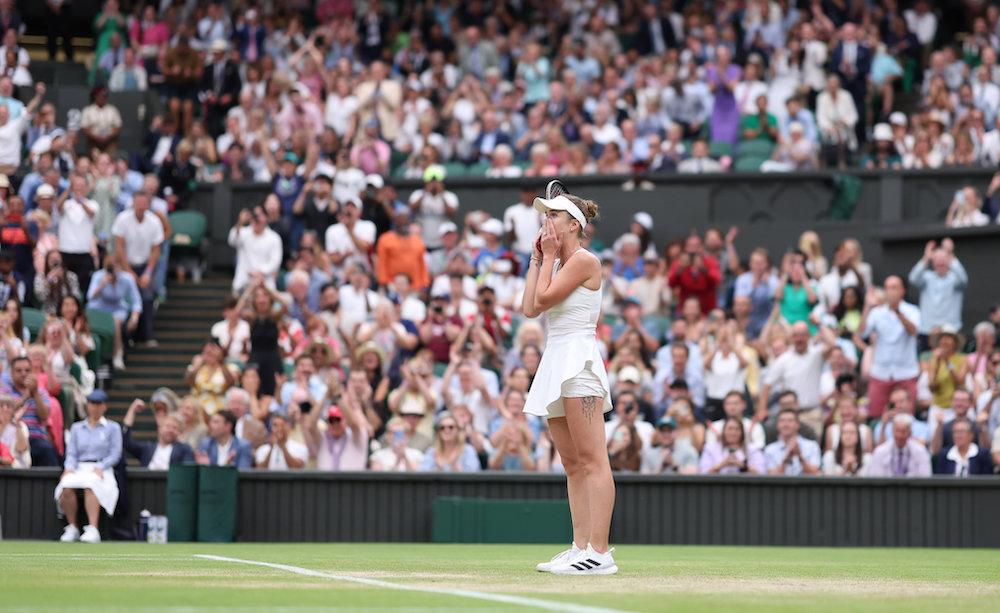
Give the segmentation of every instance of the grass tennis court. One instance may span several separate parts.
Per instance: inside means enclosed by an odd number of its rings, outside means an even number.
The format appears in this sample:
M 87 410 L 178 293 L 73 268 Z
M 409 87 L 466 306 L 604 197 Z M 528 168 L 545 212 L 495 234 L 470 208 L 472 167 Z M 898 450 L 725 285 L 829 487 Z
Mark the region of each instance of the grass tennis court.
M 46 542 L 0 541 L 0 583 L 4 610 L 156 609 L 203 608 L 231 609 L 338 608 L 355 610 L 602 611 L 703 611 L 708 609 L 750 611 L 924 611 L 993 610 L 1000 598 L 1000 552 L 993 550 L 739 548 L 732 547 L 624 546 L 615 549 L 620 574 L 610 577 L 560 577 L 534 572 L 534 563 L 556 552 L 552 546 L 520 545 L 343 544 L 173 544 L 107 543 L 97 546 Z M 246 562 L 289 565 L 285 567 L 253 565 Z M 199 554 L 231 559 L 202 558 Z M 396 585 L 422 591 L 399 590 Z

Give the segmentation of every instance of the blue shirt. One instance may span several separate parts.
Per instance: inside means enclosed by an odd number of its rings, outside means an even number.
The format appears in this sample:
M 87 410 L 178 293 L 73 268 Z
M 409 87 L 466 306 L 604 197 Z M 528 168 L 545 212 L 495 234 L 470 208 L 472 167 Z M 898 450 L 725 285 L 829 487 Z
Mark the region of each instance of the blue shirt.
M 783 464 L 787 453 L 787 447 L 784 441 L 780 439 L 766 446 L 764 452 L 767 470 L 769 471 Z M 816 442 L 797 436 L 798 447 L 802 456 L 809 464 L 819 468 L 821 460 L 820 448 Z M 802 463 L 797 456 L 792 459 L 791 463 L 785 466 L 783 474 L 787 476 L 800 476 L 803 472 Z
M 421 471 L 462 472 L 479 472 L 481 467 L 476 450 L 469 444 L 465 444 L 464 448 L 456 460 L 458 465 L 443 464 L 439 468 L 436 457 L 436 449 L 432 446 L 427 450 L 420 468 Z
M 877 335 L 870 375 L 873 378 L 885 381 L 895 381 L 906 380 L 919 377 L 920 369 L 917 351 L 917 336 L 908 334 L 899 317 L 885 304 L 872 309 L 869 313 L 862 336 L 867 337 L 874 331 Z M 921 310 L 911 303 L 901 302 L 899 308 L 903 316 L 920 329 L 922 317 Z
M 104 268 L 93 274 L 87 294 L 88 300 L 87 307 L 106 312 L 116 313 L 130 311 L 136 313 L 142 313 L 142 299 L 134 279 L 129 274 L 121 272 L 116 275 L 114 282 L 102 287 L 103 282 L 108 273 Z
M 327 393 L 327 387 L 318 376 L 314 375 L 308 379 L 308 393 L 312 400 L 316 402 L 323 402 Z M 299 387 L 293 379 L 284 383 L 280 390 L 279 397 L 281 402 L 282 410 L 286 412 L 291 401 L 293 393 Z M 315 406 L 311 410 L 320 410 L 321 407 Z
M 122 449 L 122 432 L 119 424 L 102 417 L 94 427 L 90 425 L 89 420 L 85 420 L 74 423 L 71 428 L 66 450 L 65 468 L 75 470 L 80 462 L 99 462 L 103 470 L 108 470 L 117 465 L 121 457 Z
M 750 298 L 751 304 L 751 310 L 747 328 L 747 332 L 752 340 L 759 336 L 771 314 L 773 308 L 776 290 L 778 286 L 777 278 L 772 274 L 768 273 L 766 277 L 759 283 L 755 285 L 753 279 L 753 274 L 748 271 L 737 276 L 734 285 L 734 297 L 746 296 Z
M 945 325 L 952 325 L 956 330 L 962 327 L 961 315 L 962 311 L 964 292 L 968 284 L 968 275 L 958 259 L 954 258 L 947 273 L 943 276 L 930 269 L 923 259 L 914 266 L 909 275 L 909 284 L 920 291 L 919 306 L 923 321 L 917 326 L 920 334 L 930 334 L 935 327 Z
M 925 444 L 929 443 L 932 435 L 928 422 L 913 419 L 911 429 L 911 438 L 921 441 Z M 885 423 L 886 434 L 884 438 L 888 441 L 893 440 L 893 425 L 891 419 Z M 873 441 L 881 440 L 881 434 L 883 427 L 883 422 L 879 421 L 875 426 L 873 432 Z

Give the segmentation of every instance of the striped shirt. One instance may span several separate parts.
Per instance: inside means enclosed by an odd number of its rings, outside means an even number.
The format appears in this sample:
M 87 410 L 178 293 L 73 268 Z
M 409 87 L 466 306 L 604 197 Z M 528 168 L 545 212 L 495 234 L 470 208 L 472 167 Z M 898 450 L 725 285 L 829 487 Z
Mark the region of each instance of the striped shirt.
M 37 405 L 34 398 L 28 398 L 23 405 L 26 409 L 22 419 L 28 429 L 30 439 L 37 439 L 48 440 L 48 434 L 46 428 L 47 419 L 42 421 L 37 414 Z M 16 398 L 22 397 L 22 395 L 8 380 L 0 388 L 0 393 L 12 396 Z M 45 390 L 41 388 L 37 391 L 45 406 L 50 406 L 49 396 Z

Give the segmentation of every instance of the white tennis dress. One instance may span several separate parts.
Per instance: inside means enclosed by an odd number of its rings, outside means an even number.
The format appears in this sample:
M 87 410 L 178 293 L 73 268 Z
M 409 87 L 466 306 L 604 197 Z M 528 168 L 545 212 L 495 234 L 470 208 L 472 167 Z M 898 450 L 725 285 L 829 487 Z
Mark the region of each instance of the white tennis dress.
M 524 413 L 549 418 L 565 416 L 562 397 L 602 397 L 604 414 L 612 409 L 607 372 L 597 344 L 596 329 L 602 306 L 602 289 L 592 290 L 580 285 L 561 303 L 547 310 L 548 324 L 545 346 L 539 366 L 525 402 Z M 553 270 L 553 277 L 561 264 L 558 259 Z

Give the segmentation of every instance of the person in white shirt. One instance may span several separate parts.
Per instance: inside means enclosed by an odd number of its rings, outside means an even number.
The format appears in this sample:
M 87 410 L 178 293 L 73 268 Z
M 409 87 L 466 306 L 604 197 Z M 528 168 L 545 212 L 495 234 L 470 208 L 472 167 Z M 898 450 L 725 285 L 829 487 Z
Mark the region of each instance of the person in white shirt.
M 342 209 L 338 215 L 339 222 L 328 227 L 325 234 L 325 249 L 336 272 L 342 272 L 347 264 L 361 264 L 367 268 L 369 264 L 369 254 L 376 240 L 377 234 L 377 229 L 373 221 L 360 219 L 361 203 L 356 195 L 344 201 Z
M 424 458 L 424 452 L 408 446 L 409 438 L 406 423 L 400 418 L 392 418 L 386 428 L 386 438 L 392 444 L 372 454 L 370 461 L 371 470 L 375 471 L 396 472 L 410 472 L 419 470 Z
M 937 29 L 937 17 L 931 9 L 930 4 L 927 0 L 919 0 L 915 4 L 913 8 L 903 11 L 903 16 L 906 22 L 908 30 L 914 33 L 921 45 L 928 46 L 933 42 Z
M 268 227 L 267 218 L 262 207 L 258 206 L 252 211 L 245 209 L 240 212 L 237 222 L 230 231 L 228 237 L 228 244 L 237 250 L 236 267 L 233 282 L 233 292 L 239 295 L 250 282 L 252 277 L 261 276 L 268 287 L 274 289 L 277 273 L 282 263 L 283 251 L 282 241 L 279 235 Z
M 445 172 L 444 168 L 438 165 L 433 165 L 424 170 L 424 188 L 416 190 L 412 193 L 408 201 L 414 219 L 421 227 L 423 241 L 429 253 L 443 246 L 439 228 L 445 222 L 454 219 L 458 211 L 459 199 L 454 193 L 446 190 L 444 184 Z
M 748 444 L 759 449 L 764 449 L 766 438 L 764 427 L 760 423 L 756 422 L 745 416 L 747 405 L 746 401 L 742 393 L 734 390 L 728 393 L 723 400 L 723 407 L 724 417 L 708 424 L 705 430 L 705 444 L 707 445 L 720 439 L 727 419 L 731 418 L 740 420 L 747 435 Z
M 223 305 L 223 311 L 224 319 L 214 324 L 210 331 L 211 337 L 217 340 L 225 350 L 227 359 L 245 362 L 248 355 L 250 332 L 250 327 L 248 322 L 242 318 L 237 308 L 237 297 L 228 295 Z
M 858 111 L 850 93 L 841 87 L 840 80 L 836 75 L 830 75 L 827 80 L 826 89 L 818 95 L 816 105 L 816 118 L 821 138 L 824 144 L 837 146 L 839 160 L 845 161 L 847 150 L 854 150 L 858 147 L 854 128 L 859 119 Z
M 160 255 L 161 246 L 165 239 L 164 229 L 159 217 L 149 212 L 150 196 L 144 192 L 134 193 L 132 208 L 119 213 L 112 227 L 112 234 L 115 239 L 115 249 L 122 269 L 134 277 L 139 288 L 143 303 L 143 311 L 140 324 L 143 339 L 148 344 L 154 344 L 154 311 L 153 302 L 157 289 L 154 279 L 154 274 Z
M 758 115 L 757 98 L 761 96 L 768 97 L 768 86 L 760 78 L 762 65 L 759 57 L 755 55 L 748 60 L 745 70 L 743 79 L 734 88 L 734 95 L 739 113 L 743 115 Z
M 821 432 L 823 423 L 820 402 L 820 380 L 825 359 L 833 347 L 837 346 L 835 334 L 826 325 L 820 328 L 818 341 L 810 342 L 809 329 L 807 322 L 798 322 L 792 326 L 791 337 L 793 345 L 772 363 L 762 381 L 758 410 L 759 422 L 766 416 L 770 395 L 773 390 L 789 390 L 795 392 L 800 406 L 798 418 L 816 433 Z
M 371 280 L 364 267 L 359 264 L 353 264 L 347 268 L 345 274 L 348 284 L 341 287 L 339 292 L 340 310 L 340 331 L 347 338 L 353 338 L 359 326 L 373 314 L 375 309 L 384 299 L 370 288 Z
M 15 174 L 22 161 L 22 138 L 30 123 L 34 112 L 41 102 L 46 90 L 44 83 L 38 82 L 35 87 L 35 95 L 25 107 L 25 111 L 15 118 L 11 118 L 10 109 L 6 104 L 0 104 L 0 172 L 9 176 Z
M 652 446 L 655 430 L 654 426 L 645 420 L 640 412 L 640 406 L 633 392 L 621 392 L 614 402 L 614 412 L 610 418 L 605 424 L 605 432 L 606 442 L 610 442 L 619 425 L 632 423 L 642 443 L 641 449 L 647 449 Z
M 271 432 L 269 442 L 259 447 L 255 453 L 255 462 L 258 469 L 274 471 L 284 471 L 304 468 L 309 458 L 308 448 L 304 444 L 289 438 L 289 418 L 283 413 L 273 413 L 270 420 Z
M 70 189 L 57 200 L 57 208 L 60 219 L 58 239 L 64 266 L 77 275 L 81 288 L 88 288 L 94 269 L 94 261 L 93 252 L 95 248 L 94 219 L 99 209 L 99 203 L 86 197 L 90 190 L 87 178 L 82 175 L 74 174 L 71 178 Z
M 535 241 L 542 224 L 542 215 L 532 205 L 534 198 L 539 194 L 534 185 L 526 184 L 521 188 L 521 199 L 516 203 L 508 207 L 503 214 L 503 222 L 507 237 L 514 251 L 522 262 L 522 268 L 526 267 L 527 261 L 533 250 Z
M 681 162 L 678 166 L 678 172 L 688 174 L 697 174 L 719 172 L 723 170 L 722 165 L 717 161 L 709 156 L 709 147 L 707 142 L 703 139 L 697 139 L 692 146 L 692 157 Z

